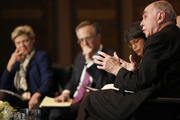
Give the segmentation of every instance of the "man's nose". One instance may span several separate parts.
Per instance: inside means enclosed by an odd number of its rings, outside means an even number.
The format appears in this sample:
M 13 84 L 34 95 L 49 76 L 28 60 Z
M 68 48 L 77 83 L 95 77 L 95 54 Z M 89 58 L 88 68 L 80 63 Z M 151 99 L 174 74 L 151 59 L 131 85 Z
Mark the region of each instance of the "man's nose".
M 87 40 L 85 39 L 81 42 L 85 45 L 87 45 Z
M 21 42 L 20 45 L 22 47 L 25 45 L 24 42 Z
M 135 50 L 137 47 L 137 45 L 135 44 L 132 45 L 133 50 Z
M 143 27 L 143 19 L 140 23 L 140 26 Z

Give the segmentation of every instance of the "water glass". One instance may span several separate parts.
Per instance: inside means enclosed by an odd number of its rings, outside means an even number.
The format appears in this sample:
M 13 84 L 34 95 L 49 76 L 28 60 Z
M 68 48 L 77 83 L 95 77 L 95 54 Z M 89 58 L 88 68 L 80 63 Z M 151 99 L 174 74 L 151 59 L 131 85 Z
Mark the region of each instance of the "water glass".
M 41 110 L 39 109 L 34 109 L 30 110 L 27 108 L 25 109 L 21 109 L 17 112 L 15 113 L 14 118 L 13 120 L 41 120 Z

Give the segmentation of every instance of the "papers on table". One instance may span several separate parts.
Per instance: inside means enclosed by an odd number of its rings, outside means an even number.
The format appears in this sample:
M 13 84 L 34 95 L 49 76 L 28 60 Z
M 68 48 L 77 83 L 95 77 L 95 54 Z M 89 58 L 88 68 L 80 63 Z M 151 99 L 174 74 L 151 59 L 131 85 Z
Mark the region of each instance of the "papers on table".
M 114 84 L 107 84 L 103 86 L 104 87 L 100 89 L 103 90 L 111 89 L 116 90 L 118 91 L 119 89 L 115 87 L 114 88 Z
M 54 99 L 55 98 L 49 97 L 46 96 L 42 101 L 40 105 L 40 107 L 70 107 L 72 103 L 72 100 L 71 100 L 67 102 L 55 102 Z

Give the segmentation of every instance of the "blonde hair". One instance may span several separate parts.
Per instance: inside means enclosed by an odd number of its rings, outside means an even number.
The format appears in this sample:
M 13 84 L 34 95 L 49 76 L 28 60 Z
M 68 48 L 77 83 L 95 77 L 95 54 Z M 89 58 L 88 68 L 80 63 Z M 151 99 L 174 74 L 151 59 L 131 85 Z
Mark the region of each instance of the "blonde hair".
M 16 38 L 21 35 L 24 34 L 26 34 L 30 39 L 34 39 L 35 38 L 35 34 L 31 26 L 27 25 L 23 25 L 21 26 L 17 26 L 13 31 L 11 34 L 11 38 L 14 42 L 15 38 Z

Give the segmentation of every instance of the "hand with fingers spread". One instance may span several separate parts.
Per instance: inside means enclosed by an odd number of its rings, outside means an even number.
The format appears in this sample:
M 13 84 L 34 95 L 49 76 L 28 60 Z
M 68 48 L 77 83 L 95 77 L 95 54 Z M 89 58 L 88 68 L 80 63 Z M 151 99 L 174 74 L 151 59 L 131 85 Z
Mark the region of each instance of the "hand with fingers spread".
M 128 62 L 120 58 L 120 60 L 121 66 L 129 71 L 135 71 L 136 69 L 136 62 L 133 61 L 132 55 L 130 55 L 129 57 L 129 61 L 131 62 Z
M 16 49 L 12 54 L 10 59 L 7 65 L 7 70 L 10 72 L 13 66 L 16 62 L 22 62 L 23 61 L 22 54 L 23 52 L 18 49 Z
M 116 52 L 114 52 L 114 56 L 111 56 L 103 52 L 99 51 L 98 52 L 99 56 L 95 56 L 95 60 L 96 59 L 98 60 L 94 62 L 99 65 L 96 67 L 99 69 L 100 69 L 104 70 L 115 75 L 117 75 L 118 72 L 122 67 L 119 60 L 119 57 L 118 57 Z

